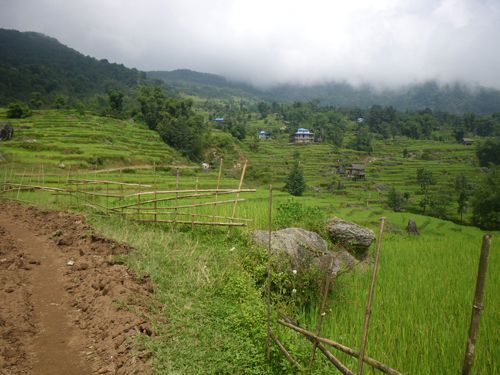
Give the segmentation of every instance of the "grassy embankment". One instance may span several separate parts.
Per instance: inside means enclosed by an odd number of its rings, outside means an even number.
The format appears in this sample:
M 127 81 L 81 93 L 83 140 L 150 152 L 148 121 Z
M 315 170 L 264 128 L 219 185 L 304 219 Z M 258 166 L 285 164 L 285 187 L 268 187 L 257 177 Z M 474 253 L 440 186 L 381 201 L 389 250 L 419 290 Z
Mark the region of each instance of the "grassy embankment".
M 451 181 L 454 171 L 464 171 L 473 178 L 479 174 L 472 164 L 472 150 L 456 145 L 437 142 L 400 140 L 391 144 L 376 143 L 374 159 L 367 167 L 368 180 L 364 182 L 343 181 L 347 189 L 331 194 L 324 189 L 295 200 L 306 206 L 321 206 L 322 217 L 336 215 L 375 228 L 379 216 L 387 216 L 388 232 L 385 236 L 367 353 L 408 374 L 455 373 L 459 371 L 464 351 L 482 233 L 477 229 L 414 214 L 388 212 L 381 207 L 376 185 L 385 184 L 414 192 L 417 187 L 410 184 L 419 165 L 428 168 L 443 180 Z M 259 271 L 248 268 L 249 258 L 259 253 L 247 244 L 249 230 L 266 227 L 267 192 L 260 186 L 238 210 L 240 216 L 256 219 L 247 229 L 233 231 L 229 238 L 223 230 L 155 227 L 89 215 L 91 222 L 104 234 L 131 244 L 139 250 L 124 260 L 139 272 L 149 273 L 158 286 L 155 293 L 164 306 L 163 315 L 167 323 L 158 325 L 161 340 L 145 340 L 144 344 L 152 348 L 158 373 L 279 373 L 290 371 L 281 357 L 275 353 L 273 367 L 264 366 L 265 323 Z M 358 346 L 370 273 L 358 271 L 343 276 L 335 282 L 335 290 L 324 325 L 323 335 L 354 347 Z M 477 346 L 475 372 L 488 375 L 500 372 L 500 298 L 496 292 L 500 286 L 500 258 L 495 237 L 491 253 L 484 309 Z M 2 152 L 12 163 L 3 164 L 2 178 L 18 174 L 17 179 L 23 178 L 21 170 L 12 171 L 13 162 L 22 164 L 26 170 L 39 170 L 42 154 L 46 171 L 56 171 L 64 153 L 30 150 L 10 141 L 2 144 Z M 53 139 L 64 139 L 64 133 L 79 126 L 78 120 L 66 114 L 45 112 L 30 119 L 15 121 L 15 129 L 31 122 L 31 136 L 41 145 L 54 145 Z M 300 148 L 308 182 L 317 186 L 331 178 L 324 170 L 328 170 L 333 157 L 358 159 L 365 157 L 353 151 L 335 150 L 325 144 Z M 272 141 L 260 144 L 259 153 L 248 152 L 250 166 L 256 170 L 268 166 L 274 182 L 286 175 L 287 165 L 296 147 Z M 175 186 L 175 177 L 170 170 L 131 170 L 126 173 L 104 173 L 101 178 L 155 184 L 161 188 Z M 91 118 L 95 126 L 88 131 L 98 140 L 102 124 L 109 122 L 110 135 L 114 126 L 122 126 L 120 136 L 130 140 L 139 126 L 107 119 Z M 77 146 L 83 151 L 75 165 L 85 163 L 88 158 L 115 154 L 114 145 L 98 142 L 94 145 Z M 201 187 L 215 187 L 216 174 L 184 170 L 180 186 L 194 187 L 197 177 Z M 302 359 L 309 355 L 311 345 L 295 334 L 276 327 L 286 344 Z M 20 198 L 53 208 L 64 207 L 68 202 L 63 197 L 31 192 L 20 192 Z M 433 148 L 441 157 L 439 161 L 400 157 L 403 147 L 415 152 Z M 297 312 L 296 317 L 307 327 L 315 327 L 316 307 Z M 413 239 L 401 232 L 409 218 L 415 219 L 422 235 Z M 66 170 L 44 175 L 44 183 L 56 185 L 66 178 Z M 146 151 L 122 150 L 136 155 L 135 163 L 151 162 Z M 223 187 L 236 187 L 238 173 L 229 173 L 222 181 Z M 286 193 L 275 191 L 275 208 L 290 198 Z M 63 130 L 48 137 L 50 124 L 64 123 Z M 314 373 L 323 373 L 328 367 L 321 358 L 316 362 Z M 159 142 L 151 141 L 151 149 L 170 151 Z M 94 172 L 81 172 L 78 178 L 95 177 Z M 355 362 L 340 355 L 351 366 Z M 144 129 L 152 139 L 156 135 Z

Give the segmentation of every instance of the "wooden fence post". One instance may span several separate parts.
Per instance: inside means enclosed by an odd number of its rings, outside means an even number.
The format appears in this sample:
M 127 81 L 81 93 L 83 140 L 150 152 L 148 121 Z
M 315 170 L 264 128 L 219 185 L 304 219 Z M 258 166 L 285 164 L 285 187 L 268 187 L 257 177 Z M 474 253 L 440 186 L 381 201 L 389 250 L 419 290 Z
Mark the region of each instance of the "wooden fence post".
M 333 266 L 334 262 L 334 258 L 332 255 L 329 265 L 328 269 L 326 270 L 325 279 L 325 284 L 322 293 L 322 298 L 318 320 L 316 330 L 316 336 L 321 336 L 321 329 L 323 320 L 326 313 L 325 310 L 328 298 L 330 287 L 331 280 L 332 276 L 331 270 Z M 316 352 L 319 342 L 318 340 L 313 340 L 313 347 L 308 366 L 309 371 L 310 370 L 314 362 Z
M 177 168 L 176 171 L 176 186 L 175 191 L 176 189 L 175 197 L 176 195 L 175 205 L 178 206 L 178 202 L 179 194 L 178 192 L 179 188 L 179 168 Z M 177 215 L 174 215 L 173 223 L 175 227 L 176 224 L 176 221 Z M 177 208 L 173 210 L 176 212 L 177 212 Z
M 267 326 L 266 357 L 269 362 L 270 359 L 270 351 L 271 329 L 271 288 L 272 272 L 271 251 L 272 229 L 272 192 L 273 192 L 271 183 L 269 186 L 269 216 L 268 243 L 268 251 L 267 274 Z
M 106 187 L 106 213 L 108 216 L 109 212 L 109 186 L 108 182 L 105 183 Z
M 217 202 L 218 198 L 218 191 L 220 187 L 220 182 L 221 178 L 222 166 L 223 160 L 221 157 L 220 161 L 218 173 L 217 183 L 216 187 L 215 198 L 215 202 Z M 213 215 L 215 218 L 216 210 L 216 204 L 214 204 L 213 209 Z
M 358 369 L 357 374 L 361 375 L 363 371 L 364 357 L 366 347 L 367 337 L 369 325 L 371 314 L 371 310 L 374 292 L 377 276 L 378 267 L 383 234 L 385 221 L 385 217 L 380 219 L 379 231 L 376 246 L 376 251 L 374 267 L 372 275 L 371 283 L 368 295 L 368 299 L 365 314 L 365 319 L 363 329 L 361 344 L 361 348 L 359 353 L 358 364 Z
M 234 203 L 231 217 L 234 218 L 236 214 L 236 212 L 237 204 L 240 193 L 239 191 L 243 188 L 242 187 L 244 179 L 247 166 L 248 160 L 245 160 L 245 161 L 240 178 L 239 184 L 238 187 L 238 191 L 236 194 L 236 198 Z M 228 229 L 229 231 L 230 227 L 228 227 Z M 233 222 L 233 220 L 229 221 L 232 222 Z
M 483 239 L 478 269 L 478 274 L 476 282 L 475 296 L 473 302 L 471 319 L 463 366 L 462 371 L 462 375 L 469 375 L 471 372 L 474 356 L 476 338 L 479 326 L 481 310 L 483 309 L 483 299 L 485 284 L 487 269 L 488 259 L 492 235 L 486 234 Z
M 24 170 L 23 173 L 21 177 L 20 183 L 19 184 L 17 193 L 16 198 L 18 201 L 19 199 L 19 197 L 22 184 L 24 180 L 24 177 L 26 172 Z

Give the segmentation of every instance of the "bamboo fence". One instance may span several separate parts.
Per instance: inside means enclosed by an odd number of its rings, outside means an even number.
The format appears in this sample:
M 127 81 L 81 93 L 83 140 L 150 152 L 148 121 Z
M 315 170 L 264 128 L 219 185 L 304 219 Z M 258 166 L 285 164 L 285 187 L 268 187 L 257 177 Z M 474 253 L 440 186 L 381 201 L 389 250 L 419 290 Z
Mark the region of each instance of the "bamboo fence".
M 157 189 L 157 181 L 156 168 L 153 166 L 154 180 L 153 184 L 123 182 L 105 179 L 72 178 L 70 169 L 66 178 L 65 188 L 44 185 L 45 180 L 44 167 L 40 167 L 41 173 L 29 173 L 23 172 L 15 182 L 10 181 L 13 174 L 5 173 L 0 194 L 9 199 L 20 200 L 21 193 L 25 191 L 44 191 L 54 194 L 69 195 L 70 204 L 77 207 L 88 207 L 101 213 L 109 215 L 118 215 L 129 220 L 141 222 L 164 223 L 231 227 L 244 226 L 251 220 L 237 216 L 237 204 L 246 200 L 240 195 L 257 190 L 243 188 L 247 162 L 243 166 L 237 187 L 231 188 L 221 188 L 222 164 L 222 159 L 218 171 L 216 188 L 201 188 L 197 178 L 193 188 L 180 188 L 180 177 L 178 168 L 176 174 L 175 189 Z M 34 184 L 30 179 L 34 176 L 38 179 Z M 220 199 L 221 196 L 227 196 L 227 199 Z
M 321 303 L 315 332 L 312 332 L 299 326 L 299 324 L 281 312 L 277 312 L 280 317 L 277 323 L 303 335 L 308 340 L 312 343 L 312 349 L 306 369 L 310 372 L 314 363 L 316 356 L 316 351 L 319 350 L 332 365 L 344 375 L 355 375 L 355 373 L 344 364 L 324 346 L 327 345 L 342 352 L 358 359 L 358 365 L 357 374 L 362 373 L 363 364 L 365 363 L 378 370 L 386 374 L 393 375 L 402 375 L 400 372 L 381 362 L 372 358 L 365 356 L 365 350 L 374 291 L 376 282 L 379 259 L 382 243 L 385 219 L 381 217 L 376 245 L 376 252 L 374 268 L 368 296 L 368 300 L 365 315 L 365 322 L 362 334 L 362 343 L 360 351 L 356 351 L 346 346 L 321 336 L 322 323 L 326 313 L 328 300 L 333 276 L 331 270 L 333 263 L 333 257 L 325 273 L 324 284 L 322 290 Z M 270 357 L 270 350 L 269 348 L 271 340 L 275 343 L 280 351 L 293 366 L 301 370 L 304 368 L 292 355 L 285 347 L 273 331 L 270 324 L 271 308 L 270 288 L 272 273 L 271 260 L 271 233 L 272 223 L 271 210 L 270 208 L 269 225 L 268 262 L 267 297 L 267 333 L 268 335 L 266 352 L 268 360 Z M 270 185 L 269 202 L 269 207 L 272 208 L 272 188 Z

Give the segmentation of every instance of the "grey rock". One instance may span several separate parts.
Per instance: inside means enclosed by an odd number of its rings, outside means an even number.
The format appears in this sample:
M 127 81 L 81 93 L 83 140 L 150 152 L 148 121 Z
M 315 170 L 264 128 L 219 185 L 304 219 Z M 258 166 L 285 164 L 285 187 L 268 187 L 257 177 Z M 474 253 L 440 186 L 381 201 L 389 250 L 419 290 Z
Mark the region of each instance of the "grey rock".
M 292 269 L 301 269 L 311 267 L 324 271 L 329 269 L 334 275 L 344 268 L 352 268 L 358 261 L 346 252 L 329 252 L 327 242 L 316 233 L 300 228 L 287 228 L 277 231 L 271 232 L 271 251 L 275 254 L 285 254 L 290 260 Z M 267 248 L 269 239 L 269 232 L 265 231 L 254 231 L 252 234 L 253 241 L 258 245 Z
M 407 230 L 408 234 L 413 235 L 419 235 L 419 233 L 416 222 L 415 221 L 410 219 L 409 221 L 408 219 Z
M 373 231 L 369 229 L 339 218 L 334 218 L 327 223 L 326 228 L 331 240 L 335 243 L 340 245 L 353 252 L 358 256 L 362 258 L 366 256 L 368 252 L 368 249 L 375 237 Z
M 10 123 L 6 122 L 2 122 L 1 124 L 0 122 L 0 141 L 7 141 L 11 139 L 12 139 L 14 133 L 14 129 Z

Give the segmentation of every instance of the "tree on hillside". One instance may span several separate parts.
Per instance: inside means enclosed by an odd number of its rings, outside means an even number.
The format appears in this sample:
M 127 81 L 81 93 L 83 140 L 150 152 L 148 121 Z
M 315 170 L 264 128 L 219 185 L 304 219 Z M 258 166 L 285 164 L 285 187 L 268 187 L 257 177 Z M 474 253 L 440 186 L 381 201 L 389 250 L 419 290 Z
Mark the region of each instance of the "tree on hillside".
M 123 100 L 124 96 L 123 92 L 119 91 L 115 89 L 112 89 L 108 91 L 108 96 L 109 104 L 112 114 L 119 114 L 122 112 L 123 108 Z
M 395 211 L 400 210 L 403 206 L 405 200 L 402 193 L 397 191 L 393 186 L 389 191 L 387 197 L 387 204 L 391 209 Z
M 430 214 L 435 217 L 443 219 L 447 218 L 448 209 L 452 202 L 452 198 L 448 192 L 444 191 L 438 191 L 433 194 L 428 198 L 428 202 L 430 209 Z
M 363 151 L 370 155 L 373 151 L 373 148 L 372 143 L 373 137 L 369 131 L 368 128 L 364 127 L 360 127 L 357 134 L 355 140 L 350 144 L 350 148 L 360 151 Z
M 476 152 L 477 158 L 478 156 L 480 166 L 487 167 L 491 164 L 496 165 L 500 165 L 500 137 L 495 139 L 489 139 L 478 145 Z
M 31 116 L 32 113 L 30 108 L 24 103 L 20 101 L 15 101 L 17 102 L 10 103 L 7 110 L 7 117 L 10 118 L 25 118 Z
M 32 108 L 40 108 L 42 105 L 43 104 L 42 97 L 41 93 L 37 91 L 33 91 L 30 95 L 30 101 L 29 101 L 31 109 Z
M 54 107 L 58 109 L 61 109 L 66 107 L 68 103 L 68 97 L 63 94 L 59 94 L 61 93 L 55 95 L 53 102 Z
M 141 86 L 138 90 L 137 94 L 137 98 L 140 104 L 142 116 L 143 116 L 144 120 L 150 129 L 155 130 L 162 117 L 162 113 L 165 102 L 167 98 L 166 95 L 160 87 L 156 86 Z
M 455 191 L 457 195 L 456 199 L 457 205 L 457 212 L 460 216 L 460 221 L 463 222 L 463 215 L 466 211 L 468 206 L 469 199 L 471 195 L 472 191 L 472 187 L 467 178 L 464 174 L 461 174 L 456 177 L 454 185 Z
M 500 230 L 500 166 L 496 166 L 490 169 L 487 174 L 482 180 L 475 190 L 472 200 L 473 218 L 473 223 L 483 229 L 490 230 Z
M 427 206 L 431 205 L 431 201 L 429 193 L 430 186 L 436 183 L 434 178 L 432 172 L 424 168 L 418 168 L 417 171 L 417 181 L 420 186 L 420 193 L 424 195 L 418 205 L 422 208 L 423 214 L 425 214 Z
M 300 165 L 300 156 L 297 152 L 294 156 L 294 162 L 291 169 L 289 174 L 286 179 L 284 189 L 292 195 L 297 196 L 301 196 L 305 190 L 306 186 L 304 175 L 303 171 Z

